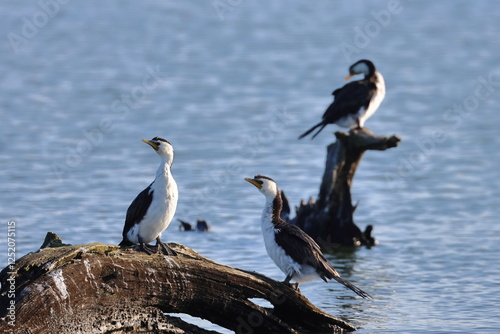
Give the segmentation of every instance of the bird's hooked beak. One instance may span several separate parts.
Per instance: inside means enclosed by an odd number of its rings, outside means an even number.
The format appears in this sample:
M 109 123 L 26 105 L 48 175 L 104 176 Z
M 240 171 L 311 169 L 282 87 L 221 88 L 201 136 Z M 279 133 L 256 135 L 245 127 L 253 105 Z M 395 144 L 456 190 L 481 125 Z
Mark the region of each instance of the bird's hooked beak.
M 155 142 L 145 139 L 142 139 L 142 141 L 149 145 L 154 149 L 156 150 L 154 151 L 158 151 L 159 147 Z
M 262 184 L 258 183 L 256 180 L 248 178 L 245 178 L 244 180 L 250 183 L 259 189 L 263 188 L 262 187 Z
M 358 74 L 356 73 L 351 73 L 345 77 L 344 80 L 346 81 L 350 79 L 352 77 Z

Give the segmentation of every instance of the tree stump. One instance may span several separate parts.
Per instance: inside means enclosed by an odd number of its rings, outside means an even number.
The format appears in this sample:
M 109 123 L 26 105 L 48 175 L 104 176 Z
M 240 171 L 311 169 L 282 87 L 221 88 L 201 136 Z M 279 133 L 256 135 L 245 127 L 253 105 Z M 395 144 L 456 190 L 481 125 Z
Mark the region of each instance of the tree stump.
M 169 244 L 179 255 L 167 256 L 160 254 L 149 255 L 132 249 L 122 249 L 117 246 L 92 243 L 82 245 L 47 248 L 26 255 L 0 273 L 1 288 L 0 293 L 0 329 L 6 333 L 112 333 L 119 332 L 142 333 L 216 333 L 198 327 L 166 313 L 183 313 L 202 318 L 239 333 L 339 333 L 356 330 L 353 326 L 320 310 L 310 303 L 305 297 L 288 285 L 271 279 L 259 274 L 221 265 L 180 244 Z M 262 307 L 253 302 L 251 298 L 261 298 L 271 302 L 272 308 Z M 13 313 L 7 308 L 12 302 L 15 307 Z
M 363 233 L 354 222 L 353 213 L 356 208 L 352 204 L 350 187 L 358 165 L 365 151 L 370 150 L 385 150 L 389 148 L 396 147 L 401 139 L 395 135 L 389 137 L 375 135 L 367 128 L 350 130 L 348 134 L 344 132 L 335 132 L 336 141 L 328 146 L 325 168 L 317 200 L 310 198 L 308 202 L 302 200 L 300 205 L 296 207 L 296 216 L 288 221 L 303 229 L 308 234 L 322 247 L 327 250 L 340 246 L 357 246 L 364 245 L 369 247 L 375 245 L 376 241 L 371 235 L 372 225 L 367 226 Z

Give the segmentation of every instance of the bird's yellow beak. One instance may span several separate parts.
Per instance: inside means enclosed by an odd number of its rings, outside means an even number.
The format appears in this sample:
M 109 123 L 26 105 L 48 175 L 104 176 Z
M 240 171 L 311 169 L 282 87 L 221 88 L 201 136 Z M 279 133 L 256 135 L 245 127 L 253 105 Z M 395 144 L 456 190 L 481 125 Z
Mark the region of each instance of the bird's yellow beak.
M 154 149 L 157 151 L 159 148 L 159 146 L 155 144 L 155 143 L 151 141 L 146 139 L 142 139 L 142 141 L 149 145 Z
M 252 184 L 259 189 L 263 188 L 261 187 L 263 186 L 256 181 L 256 180 L 248 178 L 245 178 L 244 180 Z
M 346 81 L 348 80 L 355 75 L 357 74 L 353 73 L 348 75 L 343 79 Z

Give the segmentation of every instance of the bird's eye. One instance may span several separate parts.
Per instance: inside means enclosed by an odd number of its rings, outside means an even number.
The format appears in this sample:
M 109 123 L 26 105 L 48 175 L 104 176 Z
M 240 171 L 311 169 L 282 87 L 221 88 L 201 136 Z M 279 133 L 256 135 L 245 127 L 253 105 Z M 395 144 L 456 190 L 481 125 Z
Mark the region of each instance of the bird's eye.
M 261 186 L 263 183 L 264 182 L 260 180 L 256 180 Z

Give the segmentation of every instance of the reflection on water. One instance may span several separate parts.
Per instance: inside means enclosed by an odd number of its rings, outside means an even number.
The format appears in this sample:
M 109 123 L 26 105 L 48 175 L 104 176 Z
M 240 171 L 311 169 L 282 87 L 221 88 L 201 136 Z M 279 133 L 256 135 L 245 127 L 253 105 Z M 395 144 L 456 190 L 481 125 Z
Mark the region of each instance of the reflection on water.
M 251 1 L 233 2 L 223 21 L 210 3 L 176 2 L 89 1 L 68 3 L 15 52 L 7 38 L 0 42 L 0 112 L 3 126 L 0 139 L 1 220 L 16 220 L 18 257 L 39 247 L 47 231 L 55 231 L 68 243 L 119 243 L 126 209 L 138 192 L 150 183 L 159 161 L 139 139 L 161 136 L 171 141 L 177 154 L 172 171 L 181 191 L 177 216 L 190 222 L 202 217 L 212 223 L 212 233 L 180 233 L 176 221 L 164 235 L 164 240 L 180 242 L 219 262 L 262 273 L 278 280 L 285 278 L 266 255 L 258 223 L 264 200 L 244 183 L 243 178 L 263 173 L 276 179 L 292 204 L 317 194 L 326 151 L 336 127 L 329 126 L 314 140 L 296 141 L 298 135 L 317 122 L 332 99 L 330 91 L 342 85 L 349 65 L 360 58 L 371 58 L 385 78 L 388 91 L 380 109 L 366 124 L 375 134 L 399 134 L 404 140 L 396 150 L 365 153 L 353 184 L 353 200 L 360 202 L 354 218 L 361 229 L 371 223 L 380 245 L 371 249 L 340 250 L 328 257 L 340 274 L 376 297 L 373 301 L 361 300 L 339 284 L 317 281 L 301 286 L 301 292 L 322 309 L 358 325 L 360 333 L 496 332 L 500 326 L 496 296 L 498 292 L 500 230 L 496 221 L 500 185 L 498 175 L 499 151 L 498 120 L 498 52 L 500 12 L 497 2 L 402 2 L 386 21 L 377 21 L 375 16 L 389 9 L 389 3 L 366 1 L 271 4 Z M 36 3 L 3 2 L 0 6 L 0 32 L 22 34 L 23 20 L 43 9 Z M 143 80 L 157 69 L 157 81 Z M 339 46 L 353 45 L 349 54 Z M 0 261 L 5 264 L 7 255 L 2 251 Z

